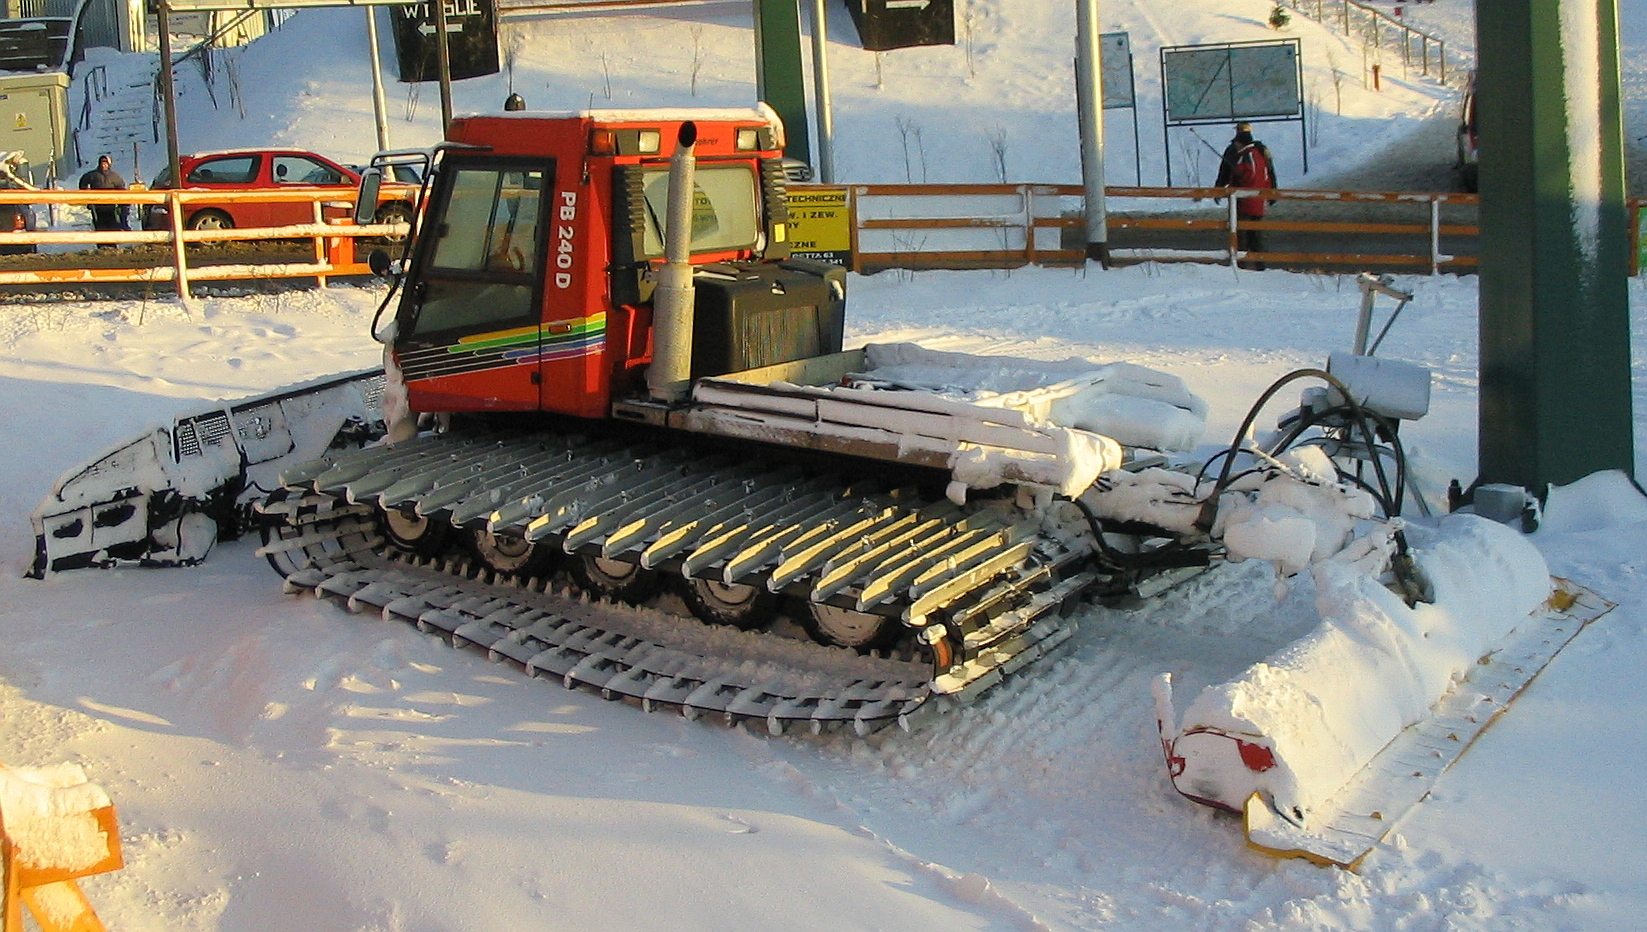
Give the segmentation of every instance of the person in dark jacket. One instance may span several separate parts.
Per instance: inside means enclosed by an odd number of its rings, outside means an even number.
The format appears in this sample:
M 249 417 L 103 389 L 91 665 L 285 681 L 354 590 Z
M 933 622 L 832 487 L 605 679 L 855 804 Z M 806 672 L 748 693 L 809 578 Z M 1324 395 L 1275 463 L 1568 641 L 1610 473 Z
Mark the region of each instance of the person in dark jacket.
M 111 157 L 103 155 L 98 158 L 97 168 L 87 172 L 80 177 L 79 188 L 83 190 L 125 190 L 127 185 L 124 179 L 113 169 Z M 95 204 L 90 206 L 94 230 L 100 231 L 127 230 L 129 205 L 121 204 Z
M 1278 187 L 1272 159 L 1269 151 L 1263 143 L 1254 139 L 1251 125 L 1247 123 L 1237 124 L 1235 136 L 1223 154 L 1215 186 L 1224 188 L 1271 189 Z M 1262 231 L 1244 226 L 1240 221 L 1264 219 L 1268 203 L 1264 197 L 1249 196 L 1236 199 L 1238 246 L 1243 252 L 1260 253 L 1264 251 Z M 1264 269 L 1263 262 L 1254 262 L 1249 266 L 1256 269 Z

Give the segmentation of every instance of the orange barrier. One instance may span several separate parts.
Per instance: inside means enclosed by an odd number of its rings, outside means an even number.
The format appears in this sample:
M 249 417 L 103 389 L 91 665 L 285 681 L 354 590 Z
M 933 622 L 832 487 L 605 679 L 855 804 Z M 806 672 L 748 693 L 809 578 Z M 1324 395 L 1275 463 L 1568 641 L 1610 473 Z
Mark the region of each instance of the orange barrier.
M 8 812 L 0 805 L 0 913 L 0 932 L 24 932 L 23 913 L 26 909 L 41 932 L 106 932 L 75 880 L 118 869 L 123 865 L 115 812 L 100 788 L 90 787 L 77 766 L 30 775 L 0 767 L 0 779 L 30 786 L 34 794 L 64 794 L 91 788 L 99 799 L 105 805 L 57 814 Z

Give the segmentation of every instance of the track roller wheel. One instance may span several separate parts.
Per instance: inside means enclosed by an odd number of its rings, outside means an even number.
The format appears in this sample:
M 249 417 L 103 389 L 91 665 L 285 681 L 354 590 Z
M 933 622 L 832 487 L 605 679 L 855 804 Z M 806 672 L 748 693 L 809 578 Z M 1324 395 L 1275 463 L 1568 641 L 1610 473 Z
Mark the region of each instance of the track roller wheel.
M 420 556 L 436 556 L 444 550 L 451 526 L 444 521 L 392 508 L 380 509 L 379 518 L 386 538 L 392 546 L 401 551 Z
M 554 561 L 555 553 L 549 545 L 510 535 L 501 535 L 482 529 L 474 532 L 472 544 L 476 556 L 485 566 L 498 573 L 526 578 L 545 575 Z
M 660 589 L 659 571 L 643 569 L 640 565 L 585 554 L 572 562 L 571 570 L 580 587 L 591 594 L 622 602 L 637 603 L 647 600 Z
M 297 548 L 269 551 L 265 556 L 272 568 L 284 577 L 313 565 L 317 559 L 330 559 L 363 548 L 377 537 L 370 521 L 362 521 L 352 512 L 335 513 L 330 505 L 306 504 L 298 508 L 291 521 L 284 514 L 263 512 L 258 519 L 260 534 L 265 546 L 309 537 L 308 541 Z M 295 494 L 292 490 L 278 489 L 267 498 L 268 505 L 279 505 Z
M 693 578 L 688 580 L 682 595 L 694 615 L 707 623 L 731 626 L 743 630 L 754 630 L 765 627 L 777 614 L 778 596 L 763 587 L 730 584 L 715 580 Z
M 895 618 L 860 612 L 820 603 L 809 602 L 809 611 L 801 618 L 803 626 L 814 640 L 823 645 L 849 648 L 864 654 L 893 647 L 903 633 L 903 625 Z
M 260 535 L 264 546 L 298 537 L 301 533 L 300 529 L 277 515 L 259 514 Z M 265 558 L 275 572 L 284 578 L 305 567 L 308 562 L 305 555 L 299 551 L 280 551 L 266 553 Z M 268 500 L 271 504 L 285 500 L 289 493 L 283 488 L 273 493 Z

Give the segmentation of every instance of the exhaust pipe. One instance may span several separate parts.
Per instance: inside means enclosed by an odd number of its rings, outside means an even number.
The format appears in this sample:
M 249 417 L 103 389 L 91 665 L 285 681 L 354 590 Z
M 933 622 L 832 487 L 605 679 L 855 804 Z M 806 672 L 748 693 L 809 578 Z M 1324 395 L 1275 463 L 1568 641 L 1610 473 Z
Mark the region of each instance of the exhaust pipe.
M 656 401 L 677 402 L 686 398 L 690 388 L 695 291 L 691 262 L 691 234 L 694 194 L 696 126 L 688 121 L 681 124 L 676 148 L 671 159 L 665 238 L 664 264 L 659 271 L 653 298 L 654 354 L 646 378 L 649 396 Z

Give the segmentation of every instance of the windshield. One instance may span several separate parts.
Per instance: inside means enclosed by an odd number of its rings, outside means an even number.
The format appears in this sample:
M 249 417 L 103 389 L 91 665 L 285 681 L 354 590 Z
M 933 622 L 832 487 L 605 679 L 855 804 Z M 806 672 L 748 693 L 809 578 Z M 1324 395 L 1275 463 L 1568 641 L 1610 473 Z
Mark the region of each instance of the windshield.
M 416 334 L 458 329 L 480 329 L 537 319 L 533 299 L 541 259 L 538 239 L 543 196 L 549 171 L 516 167 L 461 167 L 454 169 L 432 221 L 425 226 L 434 233 L 419 283 L 421 298 L 413 328 Z
M 719 165 L 700 163 L 696 168 L 692 217 L 692 253 L 721 252 L 754 248 L 760 233 L 758 187 L 752 166 L 745 164 Z M 663 255 L 663 230 L 666 223 L 669 176 L 667 168 L 661 167 L 643 170 L 642 186 L 646 207 L 646 222 L 643 234 L 643 248 L 647 259 Z

